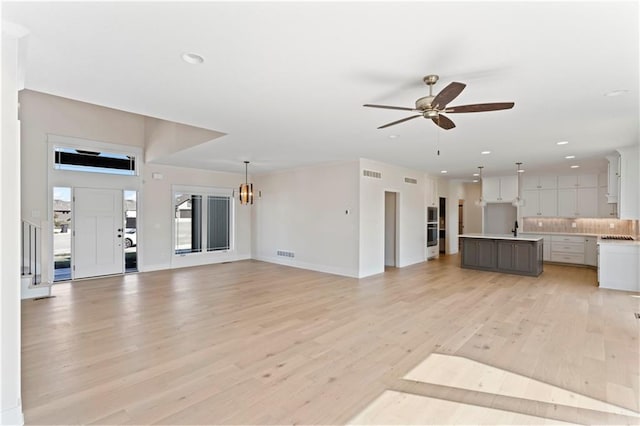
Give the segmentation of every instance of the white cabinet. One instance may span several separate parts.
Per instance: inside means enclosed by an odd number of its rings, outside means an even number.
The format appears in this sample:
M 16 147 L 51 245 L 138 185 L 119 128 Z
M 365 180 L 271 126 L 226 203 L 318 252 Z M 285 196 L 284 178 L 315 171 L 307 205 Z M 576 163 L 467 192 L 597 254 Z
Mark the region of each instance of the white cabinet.
M 587 175 L 580 175 L 558 176 L 558 188 L 566 188 L 589 187 L 596 188 L 598 185 L 598 178 L 596 174 L 591 174 Z
M 558 215 L 558 189 L 534 189 L 532 190 L 522 190 L 522 197 L 524 201 L 524 205 L 522 208 L 522 216 L 525 217 L 537 216 L 544 217 L 553 217 Z
M 564 263 L 585 264 L 585 242 L 584 237 L 579 236 L 557 235 L 551 235 L 551 261 Z
M 599 186 L 597 195 L 598 201 L 598 217 L 603 218 L 617 218 L 617 203 L 608 203 L 608 190 L 607 186 Z
M 439 201 L 437 187 L 437 180 L 425 176 L 426 190 L 426 203 L 427 207 L 438 207 Z
M 585 264 L 591 266 L 597 267 L 597 237 L 593 237 L 589 236 L 584 238 L 584 250 Z
M 606 187 L 607 188 L 606 195 L 608 203 L 618 203 L 619 188 L 620 182 L 619 183 L 620 173 L 619 175 L 620 155 L 611 155 L 606 157 L 608 162 L 608 169 L 606 177 L 607 178 Z
M 637 144 L 636 146 L 618 149 L 620 156 L 620 192 L 618 201 L 619 219 L 640 219 L 640 209 L 639 205 L 640 201 L 640 193 L 639 182 L 640 178 L 639 165 L 639 148 Z
M 599 245 L 599 256 L 598 275 L 600 287 L 627 291 L 640 292 L 640 272 L 638 266 L 638 260 L 640 257 L 640 244 L 618 243 L 613 242 L 609 243 L 601 241 Z
M 568 189 L 564 188 L 558 189 L 558 216 L 563 217 L 585 217 L 594 218 L 598 216 L 598 204 L 597 195 L 598 191 L 596 187 L 590 187 L 586 188 L 578 187 L 579 188 Z
M 529 175 L 523 174 L 521 181 L 523 190 L 546 189 L 557 189 L 557 176 L 553 175 L 545 175 L 539 176 Z
M 517 176 L 503 176 L 501 177 L 493 177 L 483 178 L 482 185 L 482 189 L 483 199 L 488 202 L 511 202 L 517 197 L 518 193 Z

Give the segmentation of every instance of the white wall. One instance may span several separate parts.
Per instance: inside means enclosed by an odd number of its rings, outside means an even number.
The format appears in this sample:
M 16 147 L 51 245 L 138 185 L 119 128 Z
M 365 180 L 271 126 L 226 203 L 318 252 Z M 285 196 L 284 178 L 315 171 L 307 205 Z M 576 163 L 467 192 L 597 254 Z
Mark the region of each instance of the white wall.
M 18 104 L 18 38 L 5 33 L 3 27 L 1 64 L 2 74 L 1 86 L 2 90 L 1 117 L 2 137 L 0 147 L 0 242 L 0 317 L 1 348 L 0 353 L 0 424 L 23 424 L 20 375 L 21 369 L 21 356 L 20 267 L 21 222 L 20 215 L 20 155 L 19 124 L 17 120 Z
M 447 223 L 446 236 L 446 254 L 454 254 L 458 253 L 459 247 L 458 237 L 459 233 L 458 231 L 459 215 L 458 207 L 460 199 L 464 199 L 464 190 L 462 181 L 454 180 L 442 182 L 440 186 L 448 185 L 447 207 L 446 218 Z
M 225 188 L 235 188 L 244 181 L 244 174 L 222 173 L 150 164 L 141 164 L 142 176 L 136 178 L 109 175 L 56 171 L 48 176 L 48 140 L 59 139 L 58 135 L 71 139 L 95 141 L 99 143 L 118 145 L 140 151 L 144 149 L 149 119 L 144 116 L 23 89 L 20 93 L 20 108 L 22 135 L 22 217 L 43 226 L 43 250 L 47 251 L 50 247 L 45 243 L 51 239 L 51 226 L 47 220 L 49 213 L 50 186 L 78 186 L 79 179 L 83 182 L 82 186 L 99 187 L 119 187 L 140 191 L 138 198 L 138 267 L 141 271 L 193 265 L 249 258 L 251 254 L 251 227 L 250 212 L 242 209 L 235 209 L 237 214 L 235 218 L 238 231 L 235 237 L 235 250 L 224 253 L 209 253 L 179 257 L 173 256 L 172 227 L 173 207 L 171 185 L 184 185 Z M 162 126 L 154 127 L 154 136 L 160 140 L 172 140 L 179 134 L 193 130 L 192 139 L 209 135 L 208 131 L 181 125 L 177 127 L 168 125 L 168 135 L 162 135 Z M 52 277 L 51 265 L 47 261 L 42 270 L 44 277 Z M 154 172 L 162 173 L 163 180 L 151 179 Z M 43 253 L 43 258 L 48 259 L 47 253 Z
M 254 192 L 256 196 L 253 212 L 253 257 L 259 260 L 354 277 L 358 276 L 358 219 L 359 215 L 358 162 L 322 165 L 254 176 Z M 292 258 L 275 255 L 278 250 L 293 251 L 296 256 Z M 259 198 L 258 191 L 262 194 Z
M 240 205 L 236 196 L 234 202 L 234 217 L 235 225 L 234 245 L 231 251 L 192 254 L 184 256 L 175 256 L 173 246 L 173 202 L 172 185 L 196 186 L 200 187 L 237 189 L 240 183 L 244 182 L 245 174 L 226 173 L 151 164 L 145 164 L 142 191 L 144 201 L 142 215 L 144 220 L 137 222 L 142 228 L 143 241 L 140 246 L 142 254 L 142 265 L 139 266 L 140 270 L 145 271 L 197 265 L 247 259 L 251 257 L 251 210 L 256 206 Z M 154 173 L 162 175 L 162 179 L 153 179 Z
M 403 267 L 426 260 L 426 214 L 424 173 L 366 159 L 361 159 L 359 168 L 358 177 L 360 183 L 359 266 L 359 278 L 384 272 L 384 225 L 385 191 L 397 192 L 398 214 L 398 252 L 396 256 L 398 260 L 397 267 Z M 382 173 L 381 179 L 362 176 L 365 169 Z M 405 177 L 418 179 L 418 184 L 409 184 L 404 182 Z
M 465 200 L 463 213 L 464 233 L 482 233 L 482 208 L 475 205 L 475 201 L 481 197 L 481 183 L 464 183 L 463 187 L 464 189 L 464 200 Z
M 145 129 L 145 157 L 147 161 L 152 161 L 159 159 L 168 154 L 174 153 L 217 138 L 224 135 L 223 133 L 178 123 L 149 117 L 145 117 L 144 121 Z

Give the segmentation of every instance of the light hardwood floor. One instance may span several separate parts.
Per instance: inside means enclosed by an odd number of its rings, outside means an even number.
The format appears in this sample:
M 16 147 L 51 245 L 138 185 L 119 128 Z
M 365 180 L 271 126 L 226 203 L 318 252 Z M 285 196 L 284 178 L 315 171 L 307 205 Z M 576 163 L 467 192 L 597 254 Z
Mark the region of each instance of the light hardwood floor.
M 385 423 L 374 411 L 381 397 L 400 395 L 406 406 L 432 407 L 442 416 L 420 415 L 446 423 L 471 423 L 478 409 L 509 414 L 487 423 L 518 423 L 526 419 L 547 418 L 557 423 L 638 424 L 638 418 L 623 409 L 639 411 L 639 321 L 633 314 L 640 311 L 639 294 L 598 289 L 593 269 L 545 264 L 545 273 L 536 278 L 460 269 L 458 255 L 446 257 L 359 280 L 254 261 L 249 261 L 97 279 L 53 286 L 54 299 L 22 301 L 22 377 L 23 407 L 27 424 L 308 424 Z M 411 409 L 396 413 L 400 423 L 421 423 Z M 593 407 L 572 403 L 572 395 L 583 401 L 598 401 Z M 557 399 L 546 395 L 545 385 L 564 395 Z M 434 401 L 459 409 L 447 415 Z M 434 359 L 441 374 L 427 374 Z M 465 370 L 446 360 L 464 362 Z M 442 372 L 451 367 L 451 380 Z

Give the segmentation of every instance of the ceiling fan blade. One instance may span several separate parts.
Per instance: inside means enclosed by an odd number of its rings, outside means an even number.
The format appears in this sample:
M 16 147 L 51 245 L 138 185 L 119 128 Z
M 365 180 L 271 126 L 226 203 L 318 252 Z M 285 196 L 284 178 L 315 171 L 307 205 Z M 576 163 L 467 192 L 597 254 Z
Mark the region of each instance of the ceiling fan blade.
M 451 120 L 447 117 L 439 113 L 437 117 L 433 117 L 432 120 L 435 124 L 442 128 L 446 130 L 448 130 L 452 129 L 456 127 L 452 120 Z
M 439 109 L 445 109 L 446 105 L 458 96 L 466 86 L 465 84 L 457 82 L 452 82 L 441 91 L 436 96 L 431 103 L 434 108 Z
M 399 120 L 386 124 L 382 126 L 378 127 L 378 129 L 382 129 L 390 126 L 404 122 L 418 117 L 422 117 L 421 113 L 420 115 L 416 115 L 412 116 Z
M 474 104 L 449 107 L 444 110 L 444 112 L 451 113 L 481 112 L 500 110 L 509 109 L 513 108 L 515 102 L 506 102 L 502 103 L 496 103 Z
M 412 108 L 404 107 L 400 107 L 383 105 L 365 104 L 362 106 L 367 107 L 381 108 L 388 109 L 401 110 L 412 111 L 416 111 L 416 109 Z

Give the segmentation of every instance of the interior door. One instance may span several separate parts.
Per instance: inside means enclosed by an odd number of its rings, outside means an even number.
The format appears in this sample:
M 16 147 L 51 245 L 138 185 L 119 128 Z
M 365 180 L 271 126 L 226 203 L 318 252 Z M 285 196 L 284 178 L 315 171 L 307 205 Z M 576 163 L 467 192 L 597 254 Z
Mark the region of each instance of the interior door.
M 123 194 L 121 190 L 84 188 L 74 188 L 74 236 L 73 253 L 74 265 L 72 273 L 73 279 L 123 273 L 124 269 L 123 234 Z

